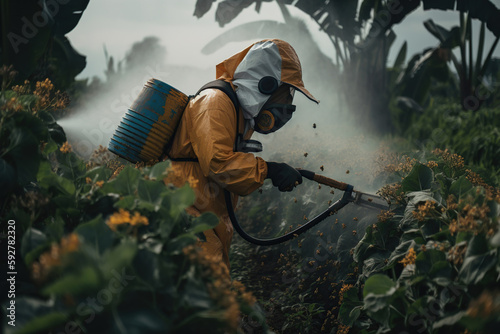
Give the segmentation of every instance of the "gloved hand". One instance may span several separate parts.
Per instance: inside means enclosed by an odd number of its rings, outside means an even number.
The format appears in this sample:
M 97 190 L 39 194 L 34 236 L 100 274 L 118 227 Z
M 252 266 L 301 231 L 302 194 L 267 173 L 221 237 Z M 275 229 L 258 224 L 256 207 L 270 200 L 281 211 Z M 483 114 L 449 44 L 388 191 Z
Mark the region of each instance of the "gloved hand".
M 285 163 L 267 162 L 268 172 L 266 177 L 271 179 L 274 187 L 275 185 L 281 191 L 292 191 L 295 185 L 302 183 L 302 177 L 300 173 L 296 169 Z

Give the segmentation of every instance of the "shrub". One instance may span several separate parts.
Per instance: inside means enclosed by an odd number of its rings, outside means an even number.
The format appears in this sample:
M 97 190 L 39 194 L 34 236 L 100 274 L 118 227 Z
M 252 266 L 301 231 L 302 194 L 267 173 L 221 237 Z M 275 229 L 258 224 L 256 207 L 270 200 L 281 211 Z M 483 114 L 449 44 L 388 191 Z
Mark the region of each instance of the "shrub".
M 2 221 L 15 220 L 16 263 L 10 270 L 17 270 L 15 299 L 16 311 L 16 326 L 3 325 L 6 333 L 42 333 L 72 331 L 95 333 L 117 333 L 126 331 L 136 333 L 236 332 L 241 314 L 260 313 L 255 301 L 242 285 L 231 281 L 227 270 L 198 250 L 196 241 L 203 238 L 202 232 L 219 224 L 215 214 L 205 213 L 195 219 L 184 210 L 194 202 L 194 193 L 188 185 L 178 188 L 168 184 L 169 162 L 162 162 L 149 166 L 133 166 L 100 157 L 106 150 L 102 148 L 88 163 L 79 158 L 65 140 L 63 131 L 48 113 L 55 107 L 53 103 L 40 105 L 44 97 L 17 89 L 2 92 L 3 105 L 0 116 L 0 137 L 3 144 L 0 153 L 2 192 Z M 7 225 L 2 225 L 3 239 L 7 234 Z M 52 87 L 45 81 L 37 86 Z
M 410 150 L 418 149 L 424 152 L 435 148 L 446 149 L 463 157 L 475 172 L 479 172 L 487 182 L 496 186 L 500 185 L 500 141 L 500 107 L 483 108 L 477 111 L 464 111 L 460 105 L 444 101 L 437 103 L 426 109 L 422 114 L 405 117 L 406 128 L 399 133 L 408 141 Z M 401 120 L 399 126 L 403 126 Z
M 479 176 L 465 167 L 461 156 L 437 149 L 426 164 L 414 162 L 411 171 L 407 174 L 395 169 L 396 175 L 405 177 L 401 181 L 383 188 L 381 193 L 394 203 L 390 214 L 381 215 L 377 222 L 367 227 L 365 235 L 355 248 L 353 259 L 361 269 L 353 292 L 344 295 L 344 301 L 339 312 L 339 320 L 355 332 L 372 333 L 388 331 L 404 331 L 424 333 L 476 331 L 490 332 L 500 324 L 500 302 L 498 291 L 500 236 L 498 206 L 500 199 L 499 190 L 485 184 Z

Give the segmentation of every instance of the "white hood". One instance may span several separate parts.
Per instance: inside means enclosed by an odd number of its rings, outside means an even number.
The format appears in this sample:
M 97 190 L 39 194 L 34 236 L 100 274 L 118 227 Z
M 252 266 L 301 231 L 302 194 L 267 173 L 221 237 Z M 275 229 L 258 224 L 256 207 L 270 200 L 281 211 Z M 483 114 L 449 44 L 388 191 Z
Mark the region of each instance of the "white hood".
M 258 86 L 260 79 L 266 76 L 270 76 L 276 79 L 280 85 L 282 59 L 277 45 L 271 41 L 263 41 L 252 46 L 246 55 L 236 69 L 234 73 L 233 83 L 236 87 L 236 93 L 242 109 L 245 119 L 250 121 L 250 125 L 253 129 L 254 122 L 253 119 L 259 113 L 266 102 L 270 97 L 270 95 L 264 94 L 259 91 Z

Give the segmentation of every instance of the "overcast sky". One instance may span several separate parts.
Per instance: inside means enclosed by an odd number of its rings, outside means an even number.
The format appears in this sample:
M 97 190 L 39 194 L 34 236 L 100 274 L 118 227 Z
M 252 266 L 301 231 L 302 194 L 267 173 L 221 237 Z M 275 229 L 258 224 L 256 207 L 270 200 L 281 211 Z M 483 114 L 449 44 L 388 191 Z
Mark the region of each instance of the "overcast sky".
M 119 60 L 123 58 L 133 43 L 141 40 L 146 36 L 158 36 L 167 51 L 167 63 L 193 66 L 207 69 L 250 44 L 252 41 L 231 44 L 211 55 L 203 55 L 200 50 L 204 45 L 227 29 L 248 22 L 260 20 L 275 20 L 283 22 L 283 18 L 276 3 L 263 3 L 260 14 L 255 12 L 254 5 L 248 8 L 229 24 L 222 28 L 215 22 L 215 9 L 217 2 L 213 5 L 211 10 L 200 19 L 193 16 L 196 0 L 175 1 L 171 0 L 146 0 L 141 2 L 129 0 L 102 0 L 90 2 L 79 24 L 68 36 L 75 49 L 87 57 L 87 67 L 78 77 L 102 76 L 106 66 L 103 48 L 105 44 L 109 54 Z M 447 28 L 458 24 L 458 12 L 426 11 L 419 9 L 406 18 L 403 24 L 395 25 L 395 31 L 398 37 L 391 50 L 390 62 L 404 41 L 408 41 L 408 57 L 426 47 L 434 46 L 437 40 L 428 33 L 421 22 L 429 18 Z M 325 33 L 321 32 L 308 16 L 291 6 L 290 13 L 301 18 L 307 23 L 314 38 L 326 55 L 331 56 L 335 53 Z M 488 32 L 487 47 L 492 44 L 492 34 Z M 500 58 L 500 47 L 496 48 L 495 56 Z M 493 0 L 496 6 L 500 8 L 500 0 Z

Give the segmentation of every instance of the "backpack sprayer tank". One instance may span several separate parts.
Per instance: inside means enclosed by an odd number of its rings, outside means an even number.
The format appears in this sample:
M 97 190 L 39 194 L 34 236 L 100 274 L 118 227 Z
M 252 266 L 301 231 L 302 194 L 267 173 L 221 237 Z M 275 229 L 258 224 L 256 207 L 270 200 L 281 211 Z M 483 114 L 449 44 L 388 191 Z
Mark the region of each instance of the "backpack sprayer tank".
M 141 92 L 132 104 L 123 117 L 109 142 L 108 149 L 115 154 L 133 163 L 159 160 L 165 152 L 165 148 L 173 136 L 189 99 L 188 96 L 171 86 L 159 80 L 153 78 L 147 81 Z

